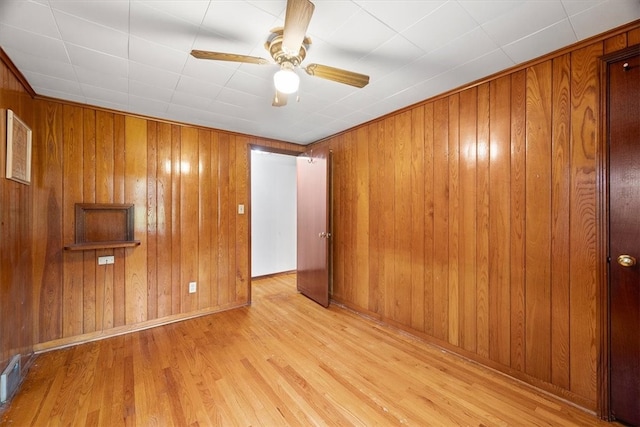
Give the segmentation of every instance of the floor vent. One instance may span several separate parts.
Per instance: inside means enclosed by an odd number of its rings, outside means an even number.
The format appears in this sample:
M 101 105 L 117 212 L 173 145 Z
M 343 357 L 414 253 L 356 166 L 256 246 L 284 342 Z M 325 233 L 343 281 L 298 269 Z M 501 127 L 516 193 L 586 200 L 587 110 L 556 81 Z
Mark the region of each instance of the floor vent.
M 20 355 L 15 355 L 11 360 L 9 364 L 0 376 L 0 403 L 4 403 L 13 396 L 20 382 L 21 368 L 21 359 Z

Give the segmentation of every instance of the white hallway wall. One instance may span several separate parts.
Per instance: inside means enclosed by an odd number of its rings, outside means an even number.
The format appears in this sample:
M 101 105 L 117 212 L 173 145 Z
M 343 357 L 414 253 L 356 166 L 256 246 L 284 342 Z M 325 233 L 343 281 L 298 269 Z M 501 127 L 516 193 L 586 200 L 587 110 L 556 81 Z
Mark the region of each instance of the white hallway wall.
M 253 150 L 251 154 L 251 216 L 252 276 L 257 277 L 296 269 L 296 217 L 296 157 Z

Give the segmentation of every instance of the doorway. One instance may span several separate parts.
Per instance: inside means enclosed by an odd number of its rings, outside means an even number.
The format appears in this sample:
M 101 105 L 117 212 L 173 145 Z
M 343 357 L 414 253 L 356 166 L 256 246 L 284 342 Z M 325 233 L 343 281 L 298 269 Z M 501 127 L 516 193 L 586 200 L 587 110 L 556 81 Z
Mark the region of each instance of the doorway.
M 606 91 L 604 95 L 606 116 L 604 138 L 606 145 L 603 151 L 607 157 L 603 165 L 607 165 L 604 210 L 606 221 L 605 238 L 608 269 L 605 275 L 606 291 L 604 309 L 606 313 L 603 326 L 605 338 L 604 381 L 603 415 L 633 425 L 640 425 L 640 264 L 640 222 L 637 215 L 640 210 L 640 103 L 640 45 L 603 58 Z
M 330 191 L 329 179 L 330 151 L 327 147 L 303 153 L 274 151 L 256 146 L 249 146 L 249 195 L 251 204 L 249 211 L 250 220 L 249 238 L 250 264 L 249 303 L 252 295 L 251 287 L 252 279 L 296 272 L 298 292 L 326 307 L 329 303 L 330 281 L 330 213 L 329 209 Z
M 297 262 L 296 255 L 297 200 L 296 195 L 296 156 L 277 152 L 270 152 L 263 149 L 253 148 L 251 152 L 251 219 L 251 276 L 254 278 L 295 271 Z

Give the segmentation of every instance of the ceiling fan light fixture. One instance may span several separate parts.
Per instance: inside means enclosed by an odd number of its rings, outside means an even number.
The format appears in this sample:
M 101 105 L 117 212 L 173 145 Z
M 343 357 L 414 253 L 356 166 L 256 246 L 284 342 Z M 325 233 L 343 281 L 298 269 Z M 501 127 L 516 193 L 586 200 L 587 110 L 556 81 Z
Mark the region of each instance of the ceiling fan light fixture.
M 297 91 L 299 86 L 299 77 L 292 68 L 282 66 L 284 67 L 274 74 L 274 84 L 277 91 L 287 94 L 293 93 Z
M 315 6 L 311 0 L 286 0 L 286 6 L 284 27 L 273 28 L 264 45 L 273 61 L 259 57 L 230 53 L 192 50 L 190 54 L 196 58 L 213 60 L 266 65 L 275 63 L 280 65 L 280 70 L 275 73 L 273 77 L 276 92 L 272 105 L 278 108 L 287 104 L 287 96 L 298 92 L 300 79 L 295 68 L 301 68 L 309 75 L 359 88 L 366 86 L 369 82 L 369 76 L 354 72 L 320 64 L 313 64 L 303 67 L 301 65 L 306 56 L 307 50 L 311 44 L 311 40 L 306 34 Z

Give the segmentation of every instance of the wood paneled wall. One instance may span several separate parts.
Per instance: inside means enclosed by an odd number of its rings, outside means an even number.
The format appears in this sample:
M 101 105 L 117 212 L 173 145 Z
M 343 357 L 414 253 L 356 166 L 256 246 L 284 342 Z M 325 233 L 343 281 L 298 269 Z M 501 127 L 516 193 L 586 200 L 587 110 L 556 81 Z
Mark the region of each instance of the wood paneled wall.
M 37 99 L 7 56 L 0 49 L 0 106 L 3 110 L 0 133 L 4 135 L 6 122 L 4 109 L 10 108 L 33 129 L 32 184 L 27 186 L 0 177 L 0 368 L 16 353 L 31 354 L 34 349 L 45 349 L 119 333 L 246 304 L 249 300 L 249 215 L 237 215 L 237 204 L 249 205 L 249 150 L 252 145 L 293 153 L 304 150 L 299 145 L 156 120 L 46 99 Z M 81 251 L 67 251 L 64 247 L 75 242 L 75 203 L 133 203 L 135 207 L 135 236 L 141 243 L 138 247 Z M 111 254 L 116 258 L 113 265 L 97 266 L 97 257 Z M 3 177 L 7 146 L 0 144 L 0 162 Z M 189 281 L 197 281 L 197 293 L 188 294 Z
M 445 347 L 568 398 L 595 410 L 597 401 L 598 338 L 596 304 L 596 149 L 600 112 L 599 56 L 640 42 L 640 29 L 636 28 L 601 41 L 590 42 L 461 90 L 427 101 L 321 142 L 333 149 L 333 212 L 334 266 L 333 299 L 417 333 Z
M 32 186 L 22 184 L 5 178 L 6 156 L 6 110 L 10 109 L 30 127 L 34 127 L 33 102 L 30 95 L 16 76 L 9 60 L 0 48 L 0 267 L 0 371 L 4 368 L 12 357 L 17 354 L 27 357 L 33 352 L 33 343 L 32 332 L 34 319 L 32 301 L 31 260 L 32 242 L 31 238 Z
M 34 297 L 37 348 L 45 348 L 143 327 L 206 312 L 221 310 L 247 304 L 249 300 L 249 216 L 237 214 L 237 204 L 249 205 L 249 145 L 262 145 L 281 150 L 301 151 L 302 147 L 243 135 L 158 121 L 48 100 L 37 100 L 35 110 L 37 143 L 34 152 L 35 189 L 33 230 L 37 245 L 34 257 Z M 133 203 L 135 207 L 135 238 L 141 242 L 139 247 L 80 251 L 63 250 L 64 246 L 74 243 L 75 203 Z M 97 256 L 114 255 L 114 265 L 97 266 Z M 188 283 L 197 281 L 197 293 L 188 294 Z
M 596 310 L 596 154 L 599 107 L 598 56 L 640 42 L 640 28 L 574 49 L 480 84 L 423 103 L 324 141 L 334 150 L 334 298 L 414 332 L 465 355 L 590 407 L 595 407 L 598 352 Z M 249 243 L 248 216 L 237 215 L 237 203 L 248 204 L 248 146 L 252 144 L 299 152 L 299 146 L 197 127 L 176 124 L 33 97 L 4 59 L 0 65 L 0 108 L 11 108 L 34 129 L 32 183 L 29 187 L 1 178 L 0 191 L 0 363 L 4 364 L 13 354 L 67 344 L 245 304 L 248 300 Z M 135 203 L 135 234 L 142 244 L 135 248 L 69 252 L 62 247 L 74 242 L 74 203 Z M 115 265 L 97 266 L 97 256 L 114 255 Z M 188 294 L 188 281 L 198 281 L 198 293 Z M 0 147 L 0 170 L 4 170 L 6 148 Z

